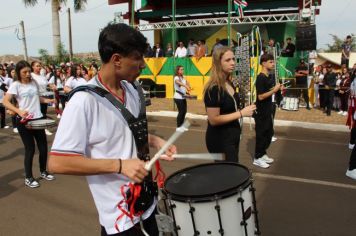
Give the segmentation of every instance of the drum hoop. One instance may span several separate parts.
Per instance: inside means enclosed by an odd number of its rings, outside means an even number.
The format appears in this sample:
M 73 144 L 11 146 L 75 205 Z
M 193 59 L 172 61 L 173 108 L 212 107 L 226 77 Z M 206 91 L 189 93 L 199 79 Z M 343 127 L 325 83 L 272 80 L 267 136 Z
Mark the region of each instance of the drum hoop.
M 54 120 L 48 119 L 37 119 L 33 120 L 29 120 L 26 124 L 26 128 L 31 129 L 44 129 L 49 128 L 55 126 L 55 124 L 56 124 Z M 37 123 L 35 122 L 41 121 L 43 120 L 47 120 L 52 122 L 41 124 L 35 124 Z M 34 121 L 35 123 L 33 123 Z
M 242 190 L 245 190 L 252 182 L 252 175 L 248 168 L 244 166 L 237 163 L 231 162 L 222 162 L 220 163 L 209 163 L 197 165 L 185 168 L 181 170 L 175 172 L 170 175 L 166 180 L 164 186 L 164 191 L 167 195 L 170 200 L 174 200 L 180 202 L 197 202 L 195 203 L 202 202 L 210 202 L 216 200 L 227 198 L 234 195 Z M 188 170 L 195 169 L 202 166 L 217 165 L 225 165 L 228 164 L 233 165 L 241 167 L 247 171 L 249 173 L 240 185 L 228 189 L 217 193 L 205 194 L 204 194 L 197 196 L 192 196 L 182 195 L 174 193 L 169 192 L 166 188 L 166 184 L 167 184 L 169 180 L 178 174 Z

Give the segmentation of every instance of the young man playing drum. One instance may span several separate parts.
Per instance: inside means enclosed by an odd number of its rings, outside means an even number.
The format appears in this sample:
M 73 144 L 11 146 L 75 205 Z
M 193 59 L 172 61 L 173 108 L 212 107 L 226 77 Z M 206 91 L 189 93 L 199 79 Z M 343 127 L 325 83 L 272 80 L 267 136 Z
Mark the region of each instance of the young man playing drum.
M 278 91 L 282 89 L 283 86 L 278 82 L 274 87 L 273 84 L 274 82 L 269 76 L 270 71 L 274 69 L 274 57 L 270 54 L 265 54 L 261 56 L 260 63 L 262 66 L 262 71 L 258 76 L 256 82 L 257 101 L 256 102 L 257 111 L 254 116 L 255 122 L 256 139 L 255 154 L 253 164 L 260 167 L 264 168 L 268 168 L 274 160 L 268 157 L 266 152 L 271 142 L 274 133 L 273 128 L 273 115 L 272 117 L 273 109 L 272 96 Z
M 127 110 L 135 117 L 141 117 L 142 105 L 146 101 L 140 99 L 140 88 L 135 81 L 145 66 L 143 56 L 147 47 L 146 38 L 138 31 L 124 24 L 110 24 L 101 31 L 99 38 L 99 52 L 103 65 L 98 75 L 87 83 L 92 86 L 103 90 L 117 102 L 121 103 L 121 111 L 106 98 L 94 92 L 82 91 L 76 92 L 70 99 L 63 113 L 52 148 L 49 161 L 49 168 L 51 172 L 57 173 L 87 176 L 87 180 L 98 211 L 101 228 L 101 235 L 143 235 L 139 227 L 133 227 L 140 221 L 138 216 L 129 217 L 117 206 L 126 199 L 122 193 L 124 186 L 132 182 L 141 183 L 149 173 L 145 168 L 145 162 L 137 158 L 141 158 L 141 146 L 149 146 L 159 149 L 166 143 L 163 139 L 153 135 L 148 135 L 146 127 L 137 140 L 137 134 L 128 123 L 122 110 Z M 141 216 L 145 230 L 150 236 L 158 235 L 157 227 L 154 216 L 155 200 Z M 172 160 L 171 155 L 177 152 L 175 146 L 171 146 L 166 153 L 168 160 Z M 139 145 L 137 141 L 141 138 L 145 141 Z M 144 118 L 141 122 L 148 122 Z M 127 210 L 124 203 L 123 207 Z

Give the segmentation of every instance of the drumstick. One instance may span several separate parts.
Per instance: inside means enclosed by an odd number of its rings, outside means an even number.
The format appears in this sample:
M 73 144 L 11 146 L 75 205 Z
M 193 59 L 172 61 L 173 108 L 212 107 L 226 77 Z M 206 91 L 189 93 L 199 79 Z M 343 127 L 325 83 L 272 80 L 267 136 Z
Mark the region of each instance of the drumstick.
M 184 129 L 188 129 L 190 125 L 190 123 L 187 119 L 183 124 L 183 125 L 178 128 L 163 146 L 154 156 L 145 166 L 145 169 L 149 171 L 153 168 L 152 167 L 154 164 L 167 149 L 187 130 Z
M 173 158 L 186 159 L 192 159 L 209 160 L 223 160 L 223 154 L 221 153 L 192 153 L 188 154 L 176 154 L 172 155 Z M 168 156 L 164 154 L 160 157 L 166 157 Z

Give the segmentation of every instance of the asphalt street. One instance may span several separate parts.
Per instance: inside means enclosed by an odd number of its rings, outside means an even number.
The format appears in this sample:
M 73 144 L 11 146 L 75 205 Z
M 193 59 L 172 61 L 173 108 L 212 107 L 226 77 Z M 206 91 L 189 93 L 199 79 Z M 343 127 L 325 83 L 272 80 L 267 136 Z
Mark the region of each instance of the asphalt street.
M 251 165 L 255 142 L 254 127 L 245 124 L 240 145 L 240 163 L 251 170 L 254 181 L 262 235 L 275 236 L 356 236 L 356 206 L 354 202 L 356 198 L 356 182 L 345 176 L 351 151 L 347 147 L 349 133 L 344 132 L 327 131 L 290 127 L 275 127 L 275 132 L 278 139 L 269 149 L 269 156 L 276 160 L 269 169 L 262 169 Z M 91 236 L 100 235 L 97 213 L 86 182 L 85 177 L 57 175 L 56 180 L 52 182 L 40 180 L 41 188 L 31 189 L 24 186 L 23 160 L 24 149 L 19 136 L 13 133 L 11 129 L 1 129 L 0 137 L 0 235 L 8 236 L 23 235 L 33 236 L 44 235 L 59 236 L 84 235 Z M 206 121 L 198 120 L 193 120 L 190 130 L 181 137 L 176 143 L 180 153 L 206 153 L 205 140 Z M 149 129 L 151 133 L 167 138 L 175 131 L 175 118 L 149 117 Z M 167 175 L 186 167 L 202 163 L 202 161 L 178 159 L 173 162 L 163 162 L 163 168 Z M 34 174 L 39 177 L 38 160 L 38 155 L 34 161 Z M 50 146 L 54 136 L 48 136 Z

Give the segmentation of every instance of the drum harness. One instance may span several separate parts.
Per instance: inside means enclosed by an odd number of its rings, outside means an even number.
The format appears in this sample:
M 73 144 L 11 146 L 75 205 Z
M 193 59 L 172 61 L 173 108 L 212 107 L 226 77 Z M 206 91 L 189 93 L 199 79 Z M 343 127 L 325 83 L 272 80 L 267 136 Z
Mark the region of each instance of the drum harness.
M 132 222 L 134 217 L 140 217 L 141 230 L 148 235 L 144 230 L 142 226 L 142 214 L 151 207 L 158 195 L 158 186 L 163 188 L 163 183 L 165 178 L 165 174 L 161 169 L 159 162 L 155 162 L 156 170 L 156 174 L 153 179 L 150 171 L 141 184 L 136 184 L 130 183 L 122 186 L 120 191 L 124 198 L 124 199 L 117 204 L 117 208 L 123 213 L 115 220 L 115 228 L 120 232 L 118 228 L 117 222 L 125 215 L 130 218 Z M 136 81 L 132 84 L 138 92 L 140 99 L 140 111 L 137 118 L 134 117 L 131 112 L 108 91 L 101 86 L 89 85 L 78 86 L 78 87 L 72 90 L 68 96 L 68 102 L 75 93 L 80 91 L 91 92 L 107 99 L 113 106 L 119 110 L 126 121 L 134 137 L 137 150 L 137 155 L 140 160 L 146 161 L 150 161 L 148 141 L 148 130 L 146 112 L 144 95 L 140 83 Z M 126 209 L 125 204 L 127 204 L 127 209 Z

